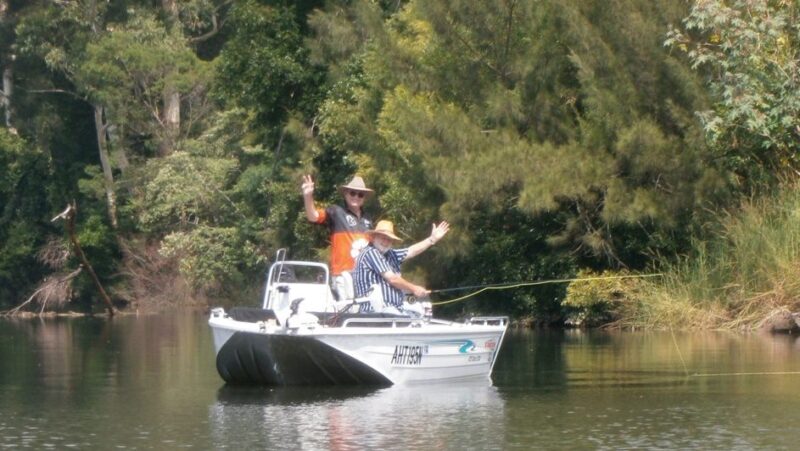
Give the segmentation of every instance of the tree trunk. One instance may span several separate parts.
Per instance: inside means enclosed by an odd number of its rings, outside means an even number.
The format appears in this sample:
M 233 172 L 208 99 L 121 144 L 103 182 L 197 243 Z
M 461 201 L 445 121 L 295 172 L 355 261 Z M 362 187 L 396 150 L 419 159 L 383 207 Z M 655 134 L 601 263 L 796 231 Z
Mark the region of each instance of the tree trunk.
M 2 72 L 2 97 L 0 101 L 4 109 L 5 117 L 5 126 L 12 130 L 12 106 L 11 97 L 13 93 L 13 66 L 16 56 L 9 48 L 3 57 L 4 65 Z M 8 0 L 0 0 L 0 23 L 4 29 L 8 26 L 10 11 Z
M 165 87 L 163 97 L 164 106 L 162 114 L 162 119 L 164 127 L 164 135 L 159 147 L 159 152 L 161 156 L 169 155 L 174 149 L 175 143 L 179 134 L 180 126 L 180 95 L 173 87 L 169 85 Z
M 168 85 L 164 87 L 163 96 L 162 122 L 164 127 L 164 133 L 162 141 L 159 145 L 159 154 L 164 157 L 172 152 L 180 130 L 180 95 L 173 85 Z M 178 5 L 176 0 L 162 0 L 162 6 L 168 18 L 168 29 L 171 30 L 178 24 L 179 18 L 179 12 Z
M 13 128 L 12 123 L 12 116 L 13 106 L 11 101 L 11 97 L 13 93 L 13 68 L 11 65 L 15 55 L 7 55 L 6 59 L 7 65 L 3 70 L 3 75 L 2 88 L 3 92 L 2 97 L 2 103 L 5 113 L 5 126 L 10 129 Z
M 179 10 L 178 9 L 177 0 L 162 0 L 161 2 L 164 10 L 168 15 L 172 19 L 177 19 Z
M 98 105 L 94 105 L 94 117 L 96 130 L 99 155 L 104 176 L 105 186 L 109 215 L 112 227 L 115 231 L 118 227 L 116 207 L 116 199 L 114 189 L 114 181 L 110 161 L 106 136 L 106 126 L 104 116 L 104 108 Z

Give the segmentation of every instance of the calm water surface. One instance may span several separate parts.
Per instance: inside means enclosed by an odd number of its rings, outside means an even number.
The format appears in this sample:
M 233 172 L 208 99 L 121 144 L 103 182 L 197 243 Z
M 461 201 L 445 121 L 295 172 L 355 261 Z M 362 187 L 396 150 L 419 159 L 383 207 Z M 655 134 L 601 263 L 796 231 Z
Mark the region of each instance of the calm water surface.
M 792 337 L 715 333 L 535 331 L 510 331 L 495 367 L 494 383 L 380 388 L 242 388 L 225 386 L 215 371 L 211 334 L 201 313 L 183 313 L 170 315 L 100 319 L 0 320 L 0 449 L 304 449 L 308 450 L 403 449 L 749 449 L 796 449 L 800 430 L 800 341 Z

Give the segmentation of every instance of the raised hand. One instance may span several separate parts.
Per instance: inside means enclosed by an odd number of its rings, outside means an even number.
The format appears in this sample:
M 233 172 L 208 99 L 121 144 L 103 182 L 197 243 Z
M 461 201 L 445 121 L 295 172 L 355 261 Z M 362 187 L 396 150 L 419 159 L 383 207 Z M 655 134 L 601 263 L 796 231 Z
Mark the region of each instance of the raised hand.
M 443 221 L 438 224 L 432 224 L 432 231 L 430 237 L 432 244 L 434 244 L 437 242 L 447 234 L 449 230 L 449 224 L 447 221 Z
M 312 195 L 314 191 L 315 185 L 310 175 L 303 175 L 303 182 L 301 186 L 303 196 Z

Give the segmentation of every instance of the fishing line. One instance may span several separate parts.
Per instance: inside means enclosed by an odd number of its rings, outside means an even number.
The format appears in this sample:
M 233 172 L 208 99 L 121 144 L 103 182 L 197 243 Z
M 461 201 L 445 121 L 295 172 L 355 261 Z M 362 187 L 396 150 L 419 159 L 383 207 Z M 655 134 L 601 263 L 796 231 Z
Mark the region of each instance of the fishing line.
M 493 290 L 500 290 L 539 285 L 558 283 L 575 282 L 632 278 L 644 278 L 661 276 L 664 274 L 658 273 L 653 274 L 593 277 L 583 278 L 557 279 L 538 281 L 501 284 L 477 285 L 433 290 L 429 293 L 440 293 L 452 291 L 480 288 L 479 290 L 457 298 L 445 301 L 436 302 L 432 302 L 432 305 L 443 305 L 458 302 L 486 291 Z M 791 375 L 800 375 L 800 371 L 772 372 L 751 372 L 690 374 L 677 342 L 673 329 L 670 328 L 672 339 L 681 362 L 687 377 L 715 377 L 748 376 Z
M 461 287 L 433 290 L 429 293 L 438 293 L 450 291 L 463 290 L 471 289 L 483 287 L 476 291 L 460 297 L 446 301 L 432 302 L 432 305 L 443 305 L 458 302 L 486 291 L 493 290 L 500 290 L 548 284 L 574 282 L 631 278 L 641 278 L 663 276 L 659 273 L 654 274 L 633 275 L 617 276 L 606 276 L 579 278 L 559 279 L 555 279 L 539 281 L 525 282 L 516 282 L 505 284 L 498 284 L 480 285 Z
M 689 371 L 684 359 L 683 360 L 682 354 L 676 340 L 674 332 L 672 328 L 670 326 L 670 330 L 673 342 L 678 353 L 680 359 L 684 368 L 687 377 L 689 377 L 690 376 Z
M 748 372 L 726 373 L 720 373 L 694 374 L 690 375 L 693 377 L 712 377 L 735 376 L 743 376 L 766 375 L 800 375 L 800 371 L 789 371 L 787 372 Z
M 757 376 L 780 375 L 800 375 L 800 371 L 767 372 L 747 372 L 725 373 L 710 373 L 698 374 L 700 373 L 689 374 L 689 371 L 678 345 L 672 328 L 670 326 L 670 330 L 675 347 L 680 359 L 686 373 L 686 377 L 719 377 L 742 376 Z

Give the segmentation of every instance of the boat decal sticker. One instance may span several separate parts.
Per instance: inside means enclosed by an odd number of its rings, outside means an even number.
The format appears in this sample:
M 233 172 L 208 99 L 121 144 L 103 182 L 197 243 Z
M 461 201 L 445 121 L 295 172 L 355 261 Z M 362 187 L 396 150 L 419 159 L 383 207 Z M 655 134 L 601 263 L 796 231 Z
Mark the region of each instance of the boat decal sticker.
M 454 345 L 458 346 L 458 352 L 462 354 L 470 353 L 476 351 L 476 345 L 472 340 L 468 339 L 459 339 L 455 340 L 451 340 L 435 341 L 430 343 L 433 345 Z
M 466 353 L 475 350 L 475 345 L 473 341 L 471 340 L 466 340 L 466 341 L 463 346 L 460 347 L 459 350 L 460 353 Z

